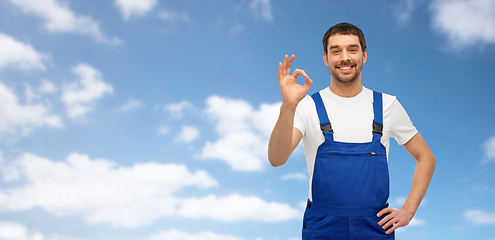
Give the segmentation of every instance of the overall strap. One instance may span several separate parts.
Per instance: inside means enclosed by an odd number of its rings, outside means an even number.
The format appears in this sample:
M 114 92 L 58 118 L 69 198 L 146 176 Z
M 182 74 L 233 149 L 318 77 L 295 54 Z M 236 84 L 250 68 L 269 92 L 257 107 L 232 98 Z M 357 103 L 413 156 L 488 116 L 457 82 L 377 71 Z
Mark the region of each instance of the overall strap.
M 373 129 L 373 141 L 380 141 L 381 137 L 383 133 L 383 108 L 382 93 L 377 92 L 373 90 L 373 108 L 374 112 Z
M 317 92 L 310 96 L 313 98 L 313 99 L 315 103 L 318 116 L 319 119 L 322 132 L 325 137 L 325 141 L 330 140 L 328 141 L 333 141 L 333 130 L 330 122 L 324 105 L 321 96 L 319 92 Z

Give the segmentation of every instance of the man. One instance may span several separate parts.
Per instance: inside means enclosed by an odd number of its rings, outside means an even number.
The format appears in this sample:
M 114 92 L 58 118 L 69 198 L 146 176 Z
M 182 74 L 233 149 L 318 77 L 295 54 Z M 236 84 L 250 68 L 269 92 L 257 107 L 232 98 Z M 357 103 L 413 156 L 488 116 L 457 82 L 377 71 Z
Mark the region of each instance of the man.
M 278 78 L 283 101 L 280 110 L 280 114 L 269 141 L 268 155 L 270 163 L 274 166 L 283 165 L 302 139 L 310 178 L 309 198 L 303 221 L 302 240 L 317 239 L 394 239 L 394 230 L 409 224 L 426 192 L 435 167 L 435 158 L 425 141 L 412 124 L 406 112 L 394 96 L 375 92 L 362 86 L 361 79 L 361 69 L 367 58 L 366 42 L 362 31 L 354 25 L 347 23 L 340 23 L 330 28 L 323 37 L 324 50 L 323 59 L 331 74 L 330 86 L 310 96 L 306 96 L 313 82 L 303 70 L 297 69 L 291 74 L 290 67 L 295 57 L 286 55 L 283 62 L 279 63 Z M 388 150 L 391 136 L 396 139 L 417 162 L 410 192 L 401 209 L 389 208 L 387 202 L 389 195 Z M 300 74 L 305 78 L 305 85 L 300 85 L 295 81 Z

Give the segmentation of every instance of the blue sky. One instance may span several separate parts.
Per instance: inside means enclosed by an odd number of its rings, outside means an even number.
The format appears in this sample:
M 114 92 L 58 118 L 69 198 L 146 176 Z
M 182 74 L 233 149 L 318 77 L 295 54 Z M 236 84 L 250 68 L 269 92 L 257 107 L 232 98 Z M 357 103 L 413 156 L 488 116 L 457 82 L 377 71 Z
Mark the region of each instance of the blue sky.
M 369 58 L 362 71 L 365 87 L 397 96 L 436 156 L 437 168 L 425 199 L 410 225 L 397 231 L 397 239 L 495 239 L 495 100 L 493 75 L 495 71 L 495 3 L 491 0 L 276 1 L 272 0 L 204 1 L 113 0 L 109 1 L 39 0 L 0 0 L 0 240 L 165 240 L 291 240 L 300 239 L 303 210 L 308 191 L 308 177 L 302 149 L 297 148 L 286 165 L 274 169 L 267 161 L 267 142 L 278 113 L 281 99 L 276 72 L 285 54 L 295 54 L 294 67 L 304 69 L 314 82 L 310 94 L 330 85 L 330 75 L 322 60 L 321 38 L 329 27 L 340 22 L 353 22 L 365 32 Z M 389 162 L 391 177 L 391 206 L 400 208 L 408 194 L 414 169 L 414 161 L 401 146 L 392 141 Z

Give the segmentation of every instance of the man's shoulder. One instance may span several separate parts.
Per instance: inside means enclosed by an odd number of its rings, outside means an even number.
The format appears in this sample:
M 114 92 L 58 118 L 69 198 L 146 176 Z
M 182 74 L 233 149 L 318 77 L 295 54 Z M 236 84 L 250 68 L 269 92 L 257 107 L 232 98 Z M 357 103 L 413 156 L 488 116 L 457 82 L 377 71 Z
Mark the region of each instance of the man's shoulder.
M 298 104 L 296 110 L 296 112 L 300 112 L 307 111 L 312 108 L 313 108 L 315 104 L 314 105 L 314 100 L 312 99 L 312 95 L 306 95 Z
M 378 91 L 376 92 L 382 93 L 383 104 L 386 105 L 392 105 L 396 100 L 396 96 L 388 93 Z M 370 99 L 374 98 L 373 97 L 373 94 L 374 90 L 369 89 L 365 87 L 363 87 L 363 91 L 367 91 L 366 92 Z

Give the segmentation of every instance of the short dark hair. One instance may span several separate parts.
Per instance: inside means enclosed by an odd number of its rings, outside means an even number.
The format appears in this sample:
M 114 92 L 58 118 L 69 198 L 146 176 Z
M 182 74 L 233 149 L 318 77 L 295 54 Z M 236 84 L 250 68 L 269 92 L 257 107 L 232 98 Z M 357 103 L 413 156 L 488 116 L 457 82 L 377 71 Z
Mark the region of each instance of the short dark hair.
M 335 25 L 328 29 L 323 38 L 323 41 L 324 53 L 327 53 L 327 46 L 329 37 L 337 34 L 348 35 L 353 35 L 358 36 L 362 51 L 365 52 L 367 48 L 366 47 L 366 41 L 363 32 L 356 26 L 350 23 L 343 22 Z

